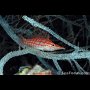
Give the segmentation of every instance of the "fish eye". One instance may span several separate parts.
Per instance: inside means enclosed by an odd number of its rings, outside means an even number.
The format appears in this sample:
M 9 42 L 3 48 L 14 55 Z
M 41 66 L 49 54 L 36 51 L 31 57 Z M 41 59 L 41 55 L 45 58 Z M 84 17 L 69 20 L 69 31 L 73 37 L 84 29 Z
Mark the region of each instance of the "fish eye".
M 55 44 L 51 45 L 54 46 L 54 45 Z

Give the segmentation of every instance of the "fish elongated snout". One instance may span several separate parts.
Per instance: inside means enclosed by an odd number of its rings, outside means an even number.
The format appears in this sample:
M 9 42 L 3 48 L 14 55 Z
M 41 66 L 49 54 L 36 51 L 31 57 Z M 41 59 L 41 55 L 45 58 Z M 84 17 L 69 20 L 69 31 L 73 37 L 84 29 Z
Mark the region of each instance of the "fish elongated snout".
M 59 45 L 55 45 L 55 46 L 57 50 L 61 49 L 65 49 L 65 48 Z

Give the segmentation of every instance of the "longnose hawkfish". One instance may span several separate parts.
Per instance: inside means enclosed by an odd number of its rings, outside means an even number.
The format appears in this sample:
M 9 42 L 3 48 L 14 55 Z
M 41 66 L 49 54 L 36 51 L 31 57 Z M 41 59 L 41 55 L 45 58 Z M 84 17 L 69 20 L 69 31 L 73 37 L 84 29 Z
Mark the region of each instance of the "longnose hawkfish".
M 24 44 L 31 47 L 44 51 L 52 51 L 66 49 L 64 47 L 56 44 L 51 41 L 50 39 L 41 37 L 35 37 L 28 39 L 27 39 L 23 37 L 22 36 L 22 40 L 23 44 Z

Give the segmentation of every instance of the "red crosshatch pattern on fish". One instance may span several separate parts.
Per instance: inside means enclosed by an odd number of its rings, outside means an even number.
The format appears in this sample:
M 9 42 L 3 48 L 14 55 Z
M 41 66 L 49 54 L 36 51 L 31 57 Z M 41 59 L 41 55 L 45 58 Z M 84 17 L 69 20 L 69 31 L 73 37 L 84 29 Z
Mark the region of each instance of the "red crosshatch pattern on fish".
M 37 49 L 45 51 L 53 51 L 57 50 L 66 49 L 64 47 L 56 44 L 51 41 L 50 39 L 44 38 L 40 37 L 42 38 L 38 37 L 33 38 L 30 39 L 22 38 L 22 42 L 26 45 L 30 46 Z

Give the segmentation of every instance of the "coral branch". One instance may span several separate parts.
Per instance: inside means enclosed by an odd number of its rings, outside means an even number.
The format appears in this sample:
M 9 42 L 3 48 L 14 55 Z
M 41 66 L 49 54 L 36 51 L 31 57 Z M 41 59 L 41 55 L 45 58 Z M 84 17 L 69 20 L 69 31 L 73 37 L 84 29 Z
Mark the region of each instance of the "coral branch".
M 69 20 L 64 17 L 65 16 L 59 15 L 52 15 L 54 16 L 65 22 L 66 22 L 79 27 L 82 27 L 82 25 L 75 22 Z
M 57 61 L 58 60 L 53 60 L 54 63 L 58 71 L 59 76 L 62 72 L 63 72 L 60 66 Z
M 51 70 L 54 74 L 58 74 L 57 71 L 58 70 L 56 70 L 46 62 L 43 58 L 39 57 L 37 57 L 39 60 L 46 68 Z
M 47 52 L 40 51 L 36 49 L 32 48 L 25 48 L 27 49 L 16 51 L 14 51 L 9 53 L 2 58 L 0 62 L 0 72 L 2 75 L 3 66 L 8 60 L 14 57 L 23 55 L 28 54 L 32 54 L 40 57 L 43 58 L 55 60 L 70 60 L 74 59 L 72 60 L 77 59 L 90 58 L 90 52 L 89 51 L 83 52 L 79 52 L 75 53 L 75 52 L 67 54 L 54 54 Z
M 7 22 L 1 17 L 3 16 L 0 16 L 0 24 L 6 32 L 16 43 L 22 47 L 23 47 L 25 46 L 21 44 L 21 41 L 19 37 L 14 33 L 12 29 L 14 28 L 11 28 Z

